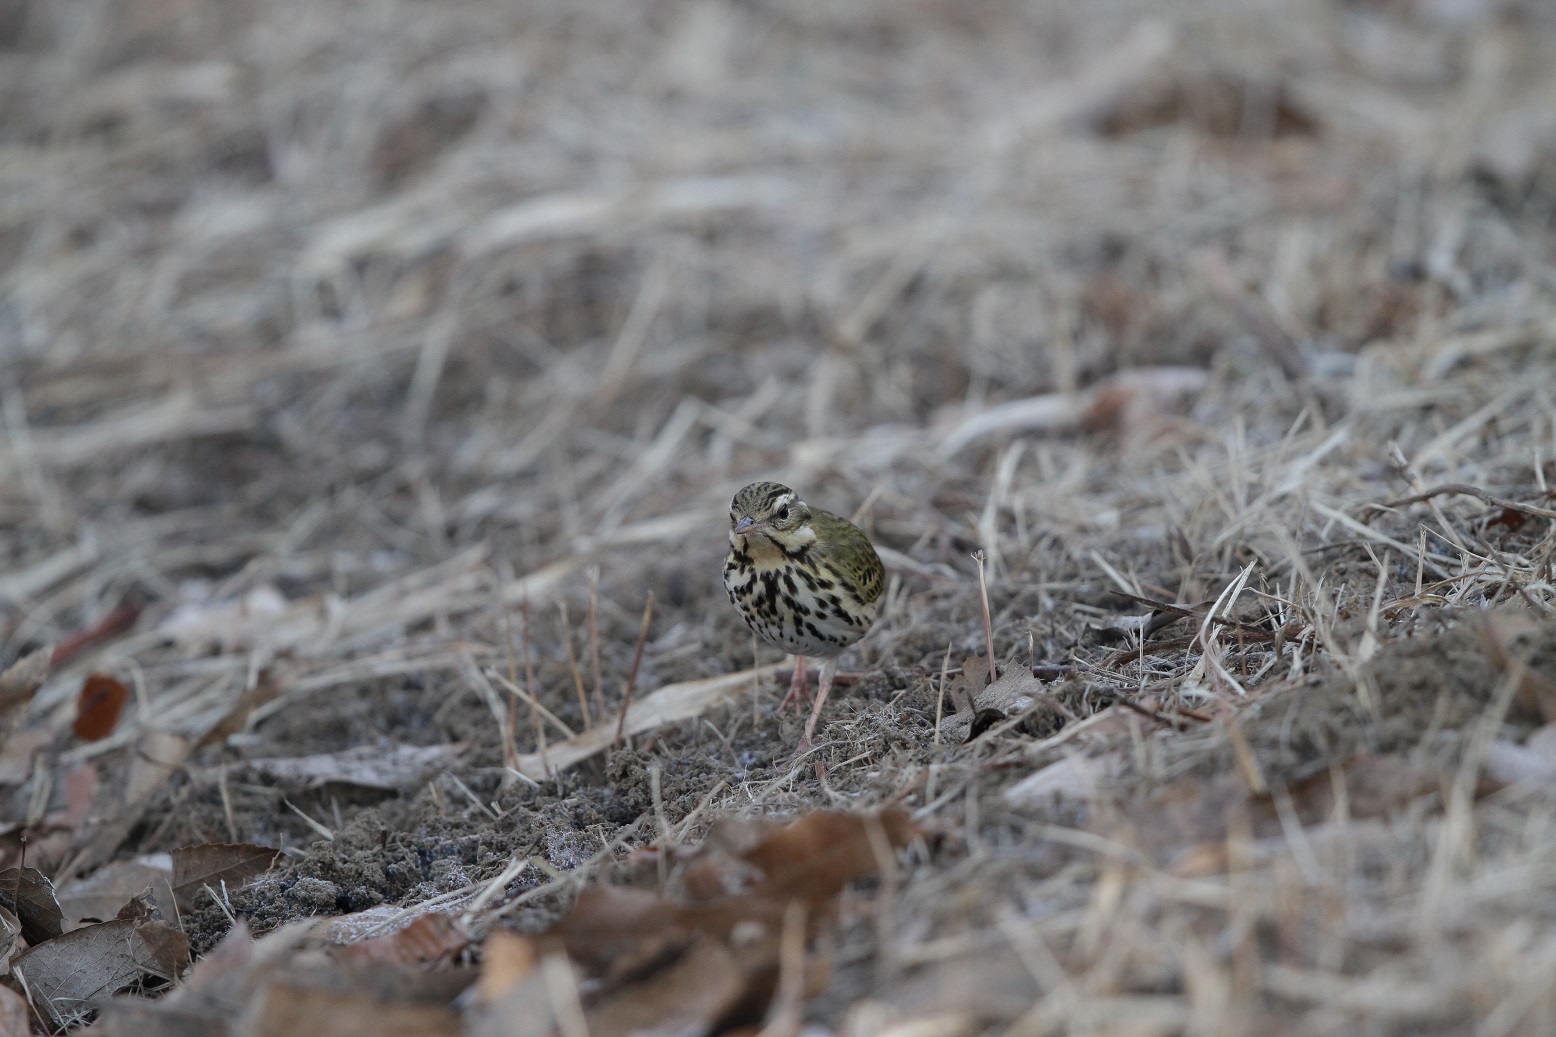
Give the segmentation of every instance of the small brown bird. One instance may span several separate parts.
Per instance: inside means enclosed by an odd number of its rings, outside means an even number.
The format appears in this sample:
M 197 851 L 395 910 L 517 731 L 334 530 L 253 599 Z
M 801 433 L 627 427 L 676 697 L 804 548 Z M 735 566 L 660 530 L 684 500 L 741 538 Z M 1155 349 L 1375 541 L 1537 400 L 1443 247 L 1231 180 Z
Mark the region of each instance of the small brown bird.
M 818 693 L 799 748 L 808 748 L 831 685 L 840 652 L 861 639 L 876 620 L 884 581 L 884 567 L 866 535 L 847 519 L 804 503 L 792 489 L 774 482 L 756 482 L 738 490 L 731 504 L 730 550 L 722 573 L 731 600 L 750 628 L 766 642 L 795 656 L 791 689 L 779 708 L 805 692 L 805 658 L 822 657 Z

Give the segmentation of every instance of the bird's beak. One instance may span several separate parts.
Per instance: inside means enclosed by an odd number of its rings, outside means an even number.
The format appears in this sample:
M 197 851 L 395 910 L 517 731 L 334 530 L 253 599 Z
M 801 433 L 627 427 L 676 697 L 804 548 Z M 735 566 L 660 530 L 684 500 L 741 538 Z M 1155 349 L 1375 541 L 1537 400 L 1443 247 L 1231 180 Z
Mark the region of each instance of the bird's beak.
M 751 517 L 747 516 L 741 518 L 732 529 L 732 533 L 743 535 L 748 533 L 756 527 L 756 521 Z

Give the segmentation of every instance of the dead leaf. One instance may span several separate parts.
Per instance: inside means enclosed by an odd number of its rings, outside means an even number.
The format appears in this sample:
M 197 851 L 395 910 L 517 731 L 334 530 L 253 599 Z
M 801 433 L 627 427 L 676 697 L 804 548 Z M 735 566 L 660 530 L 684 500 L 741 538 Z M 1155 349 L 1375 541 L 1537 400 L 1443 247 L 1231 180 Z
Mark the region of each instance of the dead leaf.
M 241 916 L 225 937 L 203 957 L 167 995 L 155 1001 L 127 996 L 112 998 L 102 1004 L 98 1020 L 90 1032 L 96 1037 L 146 1037 L 150 1034 L 182 1034 L 223 1037 L 235 1032 L 231 1027 L 276 963 L 297 949 L 312 927 L 312 923 L 294 923 L 269 932 L 261 941 L 253 940 Z
M 44 1008 L 57 1026 L 62 1026 L 80 1018 L 84 1009 L 148 976 L 170 981 L 176 978 L 176 968 L 170 968 L 165 946 L 156 950 L 139 934 L 140 924 L 125 919 L 81 927 L 26 951 L 13 961 L 12 972 L 24 977 L 35 1004 Z
M 196 744 L 197 748 L 220 743 L 228 738 L 245 730 L 255 710 L 279 697 L 285 687 L 267 671 L 261 671 L 254 685 L 241 694 L 230 712 L 213 727 L 200 736 Z
M 281 852 L 277 849 L 249 843 L 224 844 L 209 843 L 172 850 L 172 888 L 175 899 L 181 909 L 188 910 L 194 906 L 195 898 L 207 887 L 219 894 L 225 888 L 227 892 L 236 890 L 270 869 Z
M 78 697 L 77 715 L 73 725 L 73 732 L 77 738 L 89 742 L 100 740 L 112 732 L 130 695 L 123 684 L 114 677 L 103 674 L 91 674 L 85 680 Z
M 73 927 L 84 920 L 101 921 L 115 918 L 123 907 L 147 887 L 152 887 L 159 913 L 166 917 L 172 913 L 174 902 L 171 887 L 171 860 L 165 853 L 107 864 L 83 878 L 64 880 L 57 891 L 57 898 L 68 926 Z
M 290 758 L 267 758 L 248 760 L 229 768 L 229 772 L 260 775 L 278 783 L 314 787 L 332 782 L 391 791 L 398 791 L 417 787 L 438 771 L 446 768 L 466 747 L 461 743 L 430 746 L 398 745 L 385 748 L 374 746 L 360 746 L 338 752 Z
M 460 1031 L 460 1014 L 445 1006 L 386 1001 L 367 993 L 321 988 L 290 982 L 275 982 L 263 987 L 242 1017 L 238 1027 L 246 1037 L 294 1037 L 301 1034 L 327 1034 L 331 1037 L 443 1037 Z
M 541 936 L 542 942 L 560 941 L 571 958 L 583 966 L 607 976 L 637 973 L 652 967 L 654 962 L 667 960 L 686 947 L 694 937 L 697 923 L 681 904 L 660 897 L 648 891 L 614 886 L 595 886 L 581 890 L 567 916 Z
M 12 911 L 19 920 L 23 936 L 34 947 L 63 934 L 63 916 L 51 881 L 36 869 L 28 867 L 20 869 L 13 868 L 0 873 L 0 904 Z
M 164 921 L 152 918 L 124 919 L 136 922 L 136 933 L 148 949 L 155 967 L 154 975 L 178 977 L 190 962 L 190 947 L 187 935 L 181 930 L 174 928 Z
M 428 967 L 449 961 L 471 943 L 469 938 L 450 915 L 430 912 L 417 917 L 408 925 L 396 931 L 345 945 L 340 954 L 342 958 L 410 967 Z
M 497 930 L 489 936 L 483 948 L 483 961 L 477 987 L 478 1007 L 467 1021 L 466 1037 L 551 1037 L 556 1028 L 548 988 L 538 968 L 538 952 L 532 940 L 504 930 Z
M 537 952 L 532 940 L 506 930 L 499 929 L 491 933 L 482 947 L 482 963 L 477 992 L 483 1003 L 494 1003 L 516 984 L 534 972 L 538 959 Z
M 675 900 L 643 890 L 604 886 L 584 889 L 564 919 L 530 943 L 506 936 L 489 946 L 482 999 L 488 1010 L 469 1031 L 481 1037 L 540 1037 L 535 1024 L 551 1007 L 551 987 L 535 974 L 535 959 L 559 950 L 588 973 L 590 994 L 584 1006 L 588 1030 L 593 1037 L 620 1037 L 643 1033 L 697 1034 L 717 1024 L 758 1023 L 777 986 L 787 914 L 803 901 L 805 929 L 819 934 L 836 915 L 835 899 L 850 882 L 890 866 L 892 851 L 922 834 L 903 810 L 893 808 L 874 814 L 819 812 L 803 815 L 780 827 L 762 819 L 726 821 L 718 826 L 682 871 Z M 822 990 L 830 975 L 830 960 L 823 954 L 806 961 L 800 949 L 793 998 Z
M 971 689 L 972 710 L 960 709 L 955 715 L 944 717 L 941 726 L 942 739 L 955 743 L 971 741 L 990 727 L 1010 717 L 1022 715 L 1038 706 L 1041 714 L 1023 722 L 1024 728 L 1034 728 L 1027 733 L 1040 736 L 1056 733 L 1067 720 L 1066 711 L 1053 697 L 1046 685 L 1024 666 L 1012 665 L 994 683 Z
M 107 812 L 80 841 L 81 848 L 72 864 L 72 872 L 86 871 L 111 859 L 124 840 L 140 821 L 154 796 L 183 764 L 192 748 L 192 741 L 181 736 L 160 730 L 145 731 L 132 749 L 128 773 L 125 779 L 122 806 Z
M 891 807 L 874 815 L 821 811 L 800 816 L 742 856 L 764 873 L 764 881 L 752 892 L 781 900 L 797 897 L 818 901 L 837 896 L 849 882 L 876 872 L 883 863 L 877 854 L 878 839 L 891 849 L 900 848 L 923 834 L 904 810 Z
M 705 937 L 694 942 L 688 950 L 650 976 L 617 989 L 588 1008 L 586 1015 L 590 1037 L 624 1037 L 646 1031 L 671 1034 L 705 1033 L 712 1023 L 725 1019 L 733 1009 L 748 1001 L 762 1006 L 771 996 L 772 982 L 763 982 L 765 969 L 753 970 L 720 941 Z
M 31 1032 L 29 1007 L 21 995 L 7 987 L 0 986 L 0 1037 L 28 1037 Z

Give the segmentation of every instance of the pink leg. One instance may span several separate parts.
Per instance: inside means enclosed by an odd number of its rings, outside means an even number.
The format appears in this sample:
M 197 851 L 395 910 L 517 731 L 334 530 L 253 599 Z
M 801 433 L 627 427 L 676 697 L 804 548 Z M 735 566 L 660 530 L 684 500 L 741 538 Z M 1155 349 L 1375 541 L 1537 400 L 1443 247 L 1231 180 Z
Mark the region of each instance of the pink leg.
M 781 714 L 791 701 L 795 702 L 796 712 L 801 712 L 800 701 L 809 699 L 806 687 L 806 657 L 802 655 L 795 655 L 793 673 L 789 690 L 785 697 L 780 704 L 778 712 Z
M 830 689 L 837 666 L 838 661 L 835 657 L 824 661 L 818 677 L 818 691 L 799 749 L 802 752 L 809 748 L 817 723 Z

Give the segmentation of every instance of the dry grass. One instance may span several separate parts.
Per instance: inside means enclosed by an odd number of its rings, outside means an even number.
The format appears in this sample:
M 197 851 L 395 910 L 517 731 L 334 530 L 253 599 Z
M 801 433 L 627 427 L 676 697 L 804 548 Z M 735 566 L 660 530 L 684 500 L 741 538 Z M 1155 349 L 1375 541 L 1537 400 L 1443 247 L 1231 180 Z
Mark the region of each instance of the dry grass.
M 527 824 L 492 856 L 401 887 L 401 903 L 490 882 L 533 831 L 549 867 L 593 875 L 656 825 L 566 805 L 573 795 L 648 807 L 648 765 L 675 763 L 656 827 L 688 840 L 722 814 L 903 801 L 949 840 L 898 875 L 890 925 L 855 927 L 812 1017 L 861 1037 L 922 1025 L 942 1033 L 1550 1032 L 1556 941 L 1551 779 L 1476 784 L 1542 718 L 1486 644 L 1550 646 L 1556 419 L 1556 26 L 1537 2 L 1065 3 L 410 3 L 11 2 L 0 10 L 0 450 L 0 622 L 8 657 L 90 628 L 127 601 L 143 609 L 133 629 L 58 668 L 29 714 L 43 743 L 64 733 L 84 674 L 115 672 L 137 693 L 116 735 L 48 757 L 123 773 L 153 731 L 195 754 L 120 827 L 101 816 L 80 866 L 209 837 L 280 841 L 305 875 L 318 827 L 335 836 L 397 808 L 317 795 L 287 812 L 273 789 L 196 780 L 216 764 L 390 742 L 471 741 L 467 761 L 412 797 L 448 834 Z M 843 665 L 861 676 L 825 717 L 817 754 L 788 767 L 796 725 L 772 716 L 772 687 L 723 677 L 763 664 L 717 583 L 726 500 L 752 478 L 779 478 L 868 527 L 893 569 L 883 621 Z M 968 746 L 936 745 L 943 665 L 983 651 L 977 552 L 984 554 L 998 662 L 1049 667 L 1078 722 L 1045 737 L 1008 722 Z M 1436 766 L 1441 781 L 1368 818 L 1302 791 L 1364 749 Z M 556 778 L 578 737 L 603 751 L 633 680 L 639 700 L 675 722 L 626 753 Z M 1077 749 L 1115 769 L 1099 791 L 1064 778 L 1056 795 L 1010 799 L 1009 788 Z M 1179 788 L 1203 808 L 1177 835 L 1132 829 L 1130 810 Z M 59 792 L 28 758 L 3 770 L 12 823 Z M 1473 636 L 1490 606 L 1522 608 L 1535 631 Z M 1329 711 L 1290 736 L 1294 703 L 1317 687 Z M 238 709 L 248 727 L 217 745 L 192 747 Z M 1188 606 L 1159 630 L 1137 597 Z M 302 911 L 270 904 L 257 925 Z

